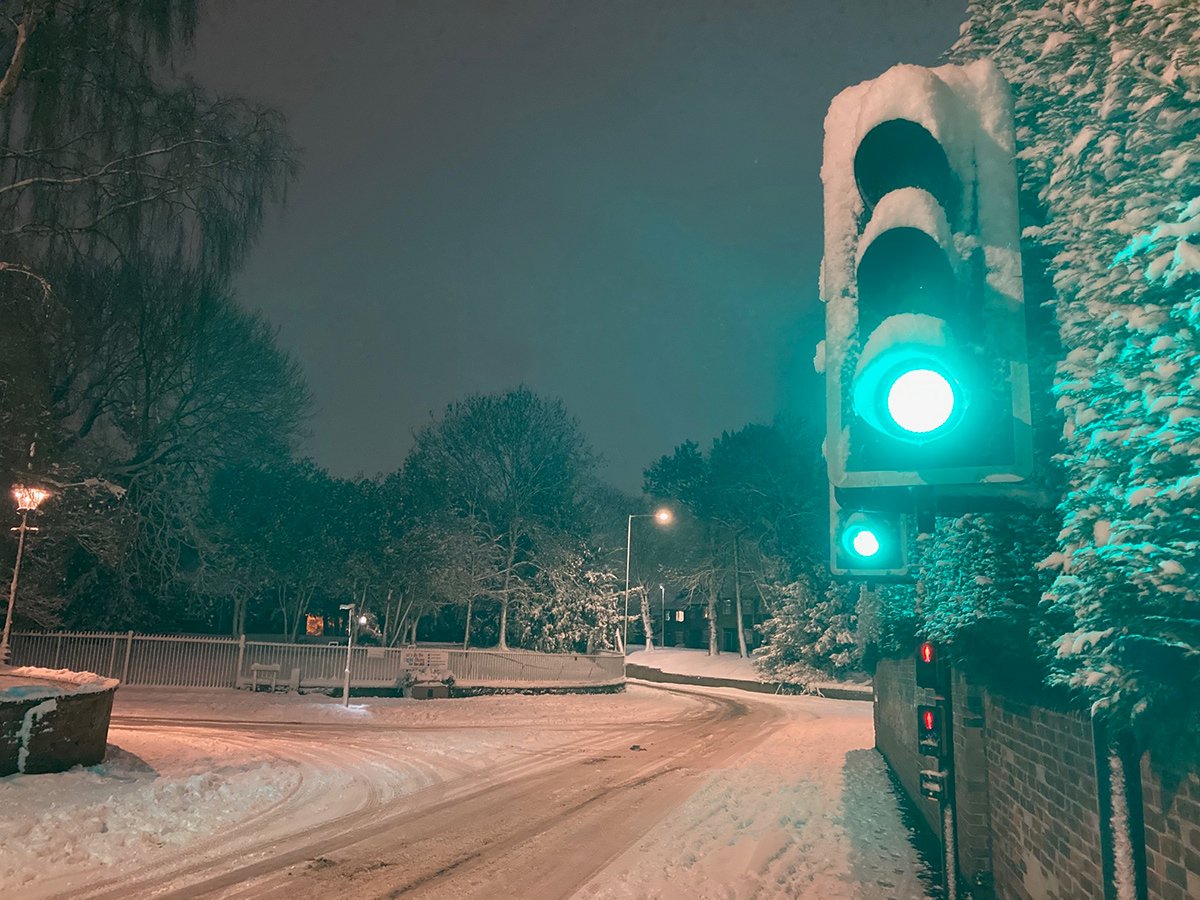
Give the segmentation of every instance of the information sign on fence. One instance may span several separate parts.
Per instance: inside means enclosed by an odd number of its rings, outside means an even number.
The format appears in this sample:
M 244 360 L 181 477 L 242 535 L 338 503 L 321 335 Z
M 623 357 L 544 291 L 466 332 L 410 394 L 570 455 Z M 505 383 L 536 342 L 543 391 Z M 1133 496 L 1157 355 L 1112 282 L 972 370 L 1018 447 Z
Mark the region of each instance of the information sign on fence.
M 414 648 L 401 650 L 401 665 L 409 669 L 446 671 L 449 667 L 449 653 L 445 650 L 431 650 Z

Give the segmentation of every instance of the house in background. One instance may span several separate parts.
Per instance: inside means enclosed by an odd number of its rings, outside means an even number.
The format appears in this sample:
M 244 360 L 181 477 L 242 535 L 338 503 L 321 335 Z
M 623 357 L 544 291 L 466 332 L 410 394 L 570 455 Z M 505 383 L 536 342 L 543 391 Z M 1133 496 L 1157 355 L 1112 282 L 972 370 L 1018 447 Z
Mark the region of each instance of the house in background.
M 694 595 L 690 602 L 686 592 L 679 592 L 674 596 L 656 597 L 651 593 L 651 614 L 655 640 L 661 646 L 707 649 L 709 637 L 708 606 L 706 599 Z M 763 602 L 756 592 L 743 593 L 743 613 L 741 626 L 744 630 L 747 649 L 752 651 L 763 644 L 762 636 L 756 627 L 769 618 Z M 720 597 L 717 603 L 717 632 L 718 646 L 721 652 L 739 652 L 734 597 Z M 629 640 L 631 647 L 645 642 L 641 618 L 631 619 Z

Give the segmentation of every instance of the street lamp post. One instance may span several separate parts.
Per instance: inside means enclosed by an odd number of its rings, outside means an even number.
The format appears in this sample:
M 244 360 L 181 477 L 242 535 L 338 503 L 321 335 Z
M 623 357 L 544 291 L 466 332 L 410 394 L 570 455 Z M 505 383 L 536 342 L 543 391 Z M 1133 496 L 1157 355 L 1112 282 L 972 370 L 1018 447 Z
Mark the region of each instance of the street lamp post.
M 665 646 L 665 624 L 666 620 L 665 607 L 665 585 L 660 583 L 661 601 L 660 605 L 661 617 L 660 646 Z
M 624 653 L 628 654 L 628 634 L 629 612 L 631 545 L 632 523 L 635 518 L 653 518 L 661 525 L 669 524 L 673 517 L 671 510 L 664 507 L 651 514 L 632 514 L 628 516 L 627 527 L 626 562 L 625 572 L 624 617 L 622 639 L 622 649 Z
M 37 528 L 28 525 L 28 514 L 36 511 L 42 502 L 50 496 L 49 491 L 41 488 L 15 485 L 12 493 L 21 516 L 20 525 L 10 530 L 18 532 L 18 545 L 3 631 L 0 637 L 0 665 L 8 662 L 11 626 L 26 533 L 30 531 L 37 532 Z
M 347 656 L 344 670 L 343 693 L 343 706 L 348 708 L 351 668 L 351 659 L 353 644 L 355 617 L 354 618 L 355 604 L 341 604 L 338 609 L 347 611 L 348 617 L 348 633 Z M 358 624 L 363 625 L 367 623 L 367 618 L 364 614 L 358 618 Z

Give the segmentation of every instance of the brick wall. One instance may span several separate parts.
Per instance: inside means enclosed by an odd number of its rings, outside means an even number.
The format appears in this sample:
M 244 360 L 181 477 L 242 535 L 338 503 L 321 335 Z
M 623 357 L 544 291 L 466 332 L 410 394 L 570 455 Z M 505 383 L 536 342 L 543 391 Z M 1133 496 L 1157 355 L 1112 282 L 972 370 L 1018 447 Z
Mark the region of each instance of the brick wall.
M 937 803 L 920 796 L 919 783 L 919 770 L 932 766 L 932 761 L 918 754 L 916 746 L 917 734 L 916 707 L 918 703 L 927 703 L 926 691 L 917 689 L 915 682 L 915 659 L 881 659 L 874 675 L 874 711 L 876 746 L 885 758 L 931 830 L 936 834 L 940 834 L 939 812 Z
M 1143 758 L 1141 768 L 1144 809 L 1148 897 L 1152 900 L 1182 900 L 1200 897 L 1200 780 L 1194 772 L 1181 776 L 1175 773 L 1162 774 L 1154 770 L 1148 756 Z
M 985 706 L 993 875 L 997 896 L 1042 900 L 1103 896 L 1103 874 L 1095 765 L 1090 722 L 1083 714 L 1061 713 L 1019 703 L 987 693 Z
M 957 672 L 953 674 L 951 691 L 953 716 L 954 768 L 958 860 L 961 873 L 970 885 L 980 888 L 990 886 L 992 865 L 989 814 L 989 779 L 985 738 L 986 713 L 984 691 L 979 686 L 971 684 Z M 986 890 L 978 892 L 986 895 Z
M 967 882 L 979 888 L 974 896 L 1042 900 L 1104 897 L 1104 873 L 1095 754 L 1091 722 L 1085 713 L 1056 711 L 1015 701 L 971 684 L 955 672 L 952 683 L 959 866 Z M 1141 768 L 1148 900 L 1187 900 L 1200 897 L 1200 774 L 1160 773 L 1145 756 Z M 913 659 L 882 660 L 874 677 L 876 744 L 933 831 L 940 834 L 936 803 L 920 798 L 918 772 L 930 762 L 916 752 L 915 706 L 929 701 L 928 693 L 915 687 Z

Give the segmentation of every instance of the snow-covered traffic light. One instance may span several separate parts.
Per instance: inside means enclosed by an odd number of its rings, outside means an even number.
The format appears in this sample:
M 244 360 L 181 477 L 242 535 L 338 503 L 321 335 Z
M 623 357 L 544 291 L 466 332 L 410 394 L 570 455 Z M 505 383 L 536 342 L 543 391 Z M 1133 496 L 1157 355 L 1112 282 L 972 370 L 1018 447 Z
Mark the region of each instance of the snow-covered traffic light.
M 845 90 L 833 100 L 827 118 L 822 178 L 825 192 L 825 246 L 821 294 L 826 304 L 827 458 L 831 483 L 841 489 L 1018 481 L 1026 476 L 1030 460 L 1029 400 L 1012 123 L 1008 88 L 990 61 L 936 69 L 899 65 L 876 79 Z
M 836 575 L 882 578 L 907 575 L 907 533 L 904 516 L 898 513 L 840 508 L 835 500 L 831 504 L 831 571 Z

